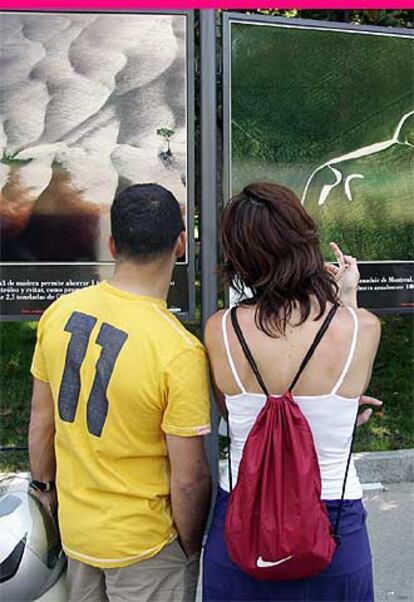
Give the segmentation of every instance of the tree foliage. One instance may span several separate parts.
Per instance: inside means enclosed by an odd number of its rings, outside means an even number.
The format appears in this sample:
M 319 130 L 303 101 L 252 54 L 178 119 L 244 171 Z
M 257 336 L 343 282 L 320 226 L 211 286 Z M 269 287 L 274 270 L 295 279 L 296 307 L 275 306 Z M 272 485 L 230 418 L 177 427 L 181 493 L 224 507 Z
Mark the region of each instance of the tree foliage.
M 243 10 L 238 12 L 253 14 L 259 14 L 292 18 L 312 19 L 379 26 L 390 27 L 399 27 L 412 28 L 414 21 L 414 11 L 404 10 L 380 10 L 378 9 L 364 10 L 282 10 L 270 8 L 272 9 Z

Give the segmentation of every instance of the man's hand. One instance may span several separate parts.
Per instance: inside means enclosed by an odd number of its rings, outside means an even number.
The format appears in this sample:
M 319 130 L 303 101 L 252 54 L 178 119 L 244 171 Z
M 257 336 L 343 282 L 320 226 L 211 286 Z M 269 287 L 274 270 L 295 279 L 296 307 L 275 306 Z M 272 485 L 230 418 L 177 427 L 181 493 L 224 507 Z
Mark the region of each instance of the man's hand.
M 57 508 L 57 499 L 56 490 L 54 489 L 48 492 L 42 492 L 31 489 L 31 494 L 39 500 L 42 505 L 49 513 L 54 518 Z
M 325 264 L 325 269 L 333 276 L 339 287 L 340 291 L 340 295 L 339 299 L 343 304 L 348 306 L 357 307 L 357 291 L 360 275 L 357 264 L 356 259 L 349 255 L 344 255 L 339 247 L 336 243 L 332 242 L 330 244 L 330 248 L 335 256 L 338 266 L 331 264 Z
M 359 406 L 370 405 L 379 408 L 383 406 L 383 402 L 375 398 L 365 395 L 361 395 L 359 402 Z M 357 428 L 367 423 L 371 417 L 373 412 L 373 408 L 366 408 L 362 413 L 358 415 L 357 424 Z

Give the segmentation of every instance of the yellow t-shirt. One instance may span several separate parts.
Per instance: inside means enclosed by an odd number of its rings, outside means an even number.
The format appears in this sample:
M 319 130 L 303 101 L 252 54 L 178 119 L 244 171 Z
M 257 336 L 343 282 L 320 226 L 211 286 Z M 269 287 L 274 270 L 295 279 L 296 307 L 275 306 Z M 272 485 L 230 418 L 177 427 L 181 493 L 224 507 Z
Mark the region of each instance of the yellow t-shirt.
M 125 566 L 153 556 L 176 537 L 169 496 L 169 466 L 165 434 L 188 436 L 204 435 L 210 431 L 210 414 L 206 356 L 203 347 L 167 309 L 166 303 L 159 299 L 129 294 L 104 282 L 59 298 L 49 307 L 39 323 L 36 347 L 32 364 L 32 373 L 37 379 L 49 383 L 55 404 L 57 483 L 59 502 L 59 518 L 63 547 L 68 556 L 94 566 L 107 568 Z

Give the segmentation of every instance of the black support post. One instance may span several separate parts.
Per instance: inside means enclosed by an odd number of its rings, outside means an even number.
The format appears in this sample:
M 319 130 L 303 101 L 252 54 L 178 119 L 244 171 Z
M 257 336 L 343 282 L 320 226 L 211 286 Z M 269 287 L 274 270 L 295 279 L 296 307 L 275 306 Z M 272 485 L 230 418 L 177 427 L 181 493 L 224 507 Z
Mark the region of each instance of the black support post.
M 200 10 L 200 72 L 201 138 L 201 272 L 202 296 L 202 326 L 203 330 L 208 319 L 217 309 L 217 278 L 216 274 L 217 258 L 217 130 L 216 75 L 217 71 L 216 54 L 216 15 L 214 10 Z M 212 434 L 207 438 L 206 447 L 214 483 L 217 483 L 218 440 L 217 425 L 218 421 L 216 407 L 213 401 L 212 406 Z

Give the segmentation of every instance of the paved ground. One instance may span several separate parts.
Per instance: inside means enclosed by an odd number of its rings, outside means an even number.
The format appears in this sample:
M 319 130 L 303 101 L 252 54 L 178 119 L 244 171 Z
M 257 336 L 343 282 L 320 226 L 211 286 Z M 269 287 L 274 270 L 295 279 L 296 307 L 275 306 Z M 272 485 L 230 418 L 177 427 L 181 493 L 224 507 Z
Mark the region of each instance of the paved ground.
M 390 602 L 404 600 L 410 602 L 414 602 L 414 483 L 401 483 L 385 486 L 386 490 L 381 492 L 375 491 L 365 493 L 365 504 L 369 514 L 368 524 L 374 561 L 376 602 Z

